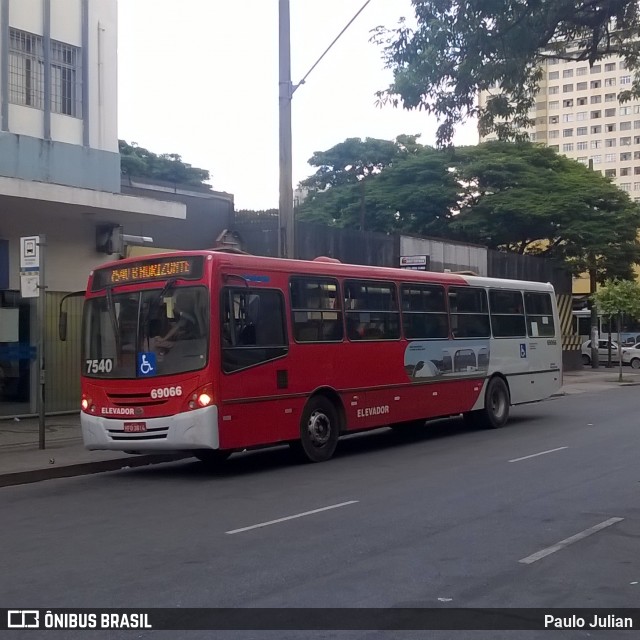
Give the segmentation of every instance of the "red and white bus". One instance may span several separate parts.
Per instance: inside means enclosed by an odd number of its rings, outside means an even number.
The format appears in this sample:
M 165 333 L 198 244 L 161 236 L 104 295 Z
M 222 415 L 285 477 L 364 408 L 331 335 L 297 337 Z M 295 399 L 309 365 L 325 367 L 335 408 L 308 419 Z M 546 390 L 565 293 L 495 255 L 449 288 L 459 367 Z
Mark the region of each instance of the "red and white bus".
M 325 461 L 333 455 L 340 434 L 461 414 L 473 421 L 494 428 L 506 424 L 510 405 L 542 400 L 557 391 L 562 385 L 560 326 L 553 287 L 549 284 L 346 264 L 325 257 L 310 261 L 289 260 L 218 251 L 199 251 L 164 254 L 109 263 L 91 273 L 85 298 L 82 343 L 82 431 L 86 448 L 134 452 L 189 451 L 205 462 L 217 462 L 235 451 L 287 442 L 311 461 Z

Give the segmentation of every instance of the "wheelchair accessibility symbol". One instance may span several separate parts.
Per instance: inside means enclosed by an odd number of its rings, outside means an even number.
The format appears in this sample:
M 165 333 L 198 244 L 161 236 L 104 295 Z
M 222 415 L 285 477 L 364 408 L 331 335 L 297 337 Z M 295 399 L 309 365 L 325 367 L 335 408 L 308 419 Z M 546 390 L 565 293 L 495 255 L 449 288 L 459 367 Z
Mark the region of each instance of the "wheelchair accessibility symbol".
M 137 370 L 138 376 L 151 376 L 156 374 L 156 354 L 152 352 L 144 352 L 138 354 Z
M 525 343 L 521 343 L 520 346 L 520 357 L 522 358 L 526 358 L 527 356 L 527 352 L 526 345 Z

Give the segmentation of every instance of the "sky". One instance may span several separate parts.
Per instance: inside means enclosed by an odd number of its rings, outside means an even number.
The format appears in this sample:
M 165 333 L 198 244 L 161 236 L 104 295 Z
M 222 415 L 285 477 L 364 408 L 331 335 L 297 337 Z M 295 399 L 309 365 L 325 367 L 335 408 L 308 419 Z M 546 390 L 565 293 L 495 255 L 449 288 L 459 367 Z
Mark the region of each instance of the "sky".
M 178 153 L 184 162 L 209 171 L 213 189 L 234 194 L 236 209 L 277 209 L 279 196 L 278 72 L 278 0 L 119 0 L 118 89 L 118 137 L 146 148 L 155 153 Z M 390 85 L 392 71 L 384 69 L 380 47 L 370 42 L 371 30 L 379 25 L 394 27 L 401 16 L 413 17 L 410 0 L 372 0 L 295 94 L 292 103 L 293 187 L 315 171 L 307 162 L 314 152 L 326 150 L 350 137 L 392 139 L 401 134 L 420 134 L 423 144 L 435 144 L 436 119 L 422 112 L 409 112 L 400 108 L 376 106 L 375 92 Z M 290 0 L 292 81 L 298 83 L 333 40 L 362 6 L 366 0 Z M 461 127 L 454 138 L 455 144 L 476 144 L 478 135 L 473 122 Z

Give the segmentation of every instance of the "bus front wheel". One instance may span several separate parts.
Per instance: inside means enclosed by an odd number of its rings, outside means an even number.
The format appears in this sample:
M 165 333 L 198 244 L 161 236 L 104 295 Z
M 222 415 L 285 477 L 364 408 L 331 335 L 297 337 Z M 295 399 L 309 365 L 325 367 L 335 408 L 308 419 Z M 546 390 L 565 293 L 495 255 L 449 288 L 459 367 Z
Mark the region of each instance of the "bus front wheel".
M 337 445 L 339 434 L 339 424 L 338 413 L 334 404 L 324 396 L 318 395 L 309 400 L 303 412 L 300 425 L 300 440 L 291 443 L 291 448 L 304 459 L 311 462 L 323 462 L 329 460 L 333 455 Z

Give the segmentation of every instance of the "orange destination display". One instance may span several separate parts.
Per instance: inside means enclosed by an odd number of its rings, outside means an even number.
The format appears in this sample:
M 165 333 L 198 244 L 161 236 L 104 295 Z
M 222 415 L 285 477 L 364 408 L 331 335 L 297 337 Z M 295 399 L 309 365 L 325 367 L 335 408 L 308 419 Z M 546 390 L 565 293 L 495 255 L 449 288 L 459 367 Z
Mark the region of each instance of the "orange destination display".
M 96 270 L 94 275 L 92 289 L 96 291 L 109 286 L 116 286 L 136 282 L 136 283 L 153 280 L 159 280 L 171 278 L 192 279 L 199 279 L 202 275 L 203 256 L 181 256 L 181 257 L 139 261 L 139 262 Z

